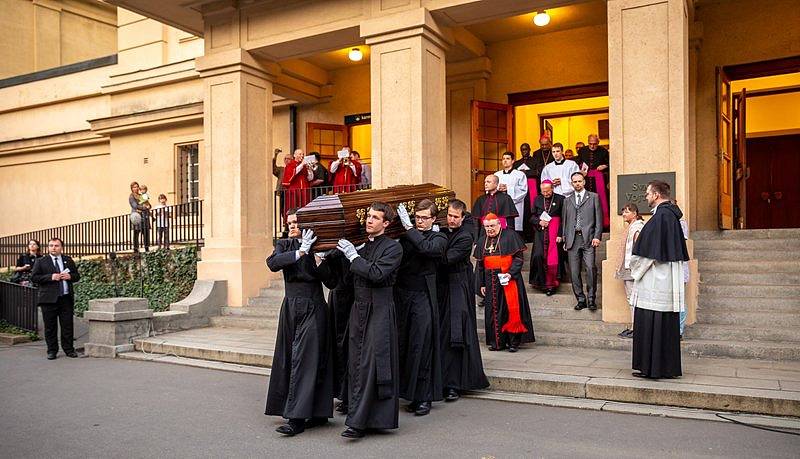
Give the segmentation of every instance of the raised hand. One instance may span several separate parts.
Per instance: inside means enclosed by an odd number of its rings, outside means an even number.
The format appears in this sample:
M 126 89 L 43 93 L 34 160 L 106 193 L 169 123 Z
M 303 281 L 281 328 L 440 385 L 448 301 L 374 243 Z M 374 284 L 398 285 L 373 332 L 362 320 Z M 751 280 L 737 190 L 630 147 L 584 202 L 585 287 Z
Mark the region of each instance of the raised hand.
M 312 246 L 317 239 L 314 234 L 313 230 L 309 229 L 305 229 L 302 231 L 300 251 L 301 253 L 308 254 Z
M 400 204 L 397 209 L 398 216 L 403 227 L 407 230 L 413 227 L 413 224 L 411 223 L 411 219 L 404 205 Z
M 359 257 L 358 253 L 354 245 L 349 241 L 345 239 L 340 239 L 337 244 L 337 249 L 342 252 L 343 252 L 345 256 L 348 260 L 352 262 L 355 258 Z

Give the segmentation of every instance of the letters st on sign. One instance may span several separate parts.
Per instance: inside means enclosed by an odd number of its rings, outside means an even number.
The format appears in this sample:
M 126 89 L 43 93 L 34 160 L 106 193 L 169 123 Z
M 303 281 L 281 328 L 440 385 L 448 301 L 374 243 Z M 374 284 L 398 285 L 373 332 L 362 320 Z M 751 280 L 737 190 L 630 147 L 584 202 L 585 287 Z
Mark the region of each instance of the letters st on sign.
M 629 202 L 636 204 L 641 214 L 648 214 L 652 213 L 645 196 L 647 189 L 647 184 L 653 180 L 661 180 L 669 184 L 674 197 L 675 189 L 675 172 L 661 172 L 659 173 L 631 174 L 617 176 L 617 181 L 618 205 L 617 214 L 621 215 L 621 210 L 624 205 Z

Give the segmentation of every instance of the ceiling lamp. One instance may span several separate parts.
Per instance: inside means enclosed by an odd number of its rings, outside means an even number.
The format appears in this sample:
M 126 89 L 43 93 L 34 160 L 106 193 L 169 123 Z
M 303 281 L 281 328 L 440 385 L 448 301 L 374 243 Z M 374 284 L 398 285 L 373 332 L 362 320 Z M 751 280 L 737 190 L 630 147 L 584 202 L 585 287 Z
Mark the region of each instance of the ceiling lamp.
M 546 11 L 540 11 L 534 16 L 533 20 L 534 24 L 540 27 L 542 27 L 548 25 L 550 21 L 550 16 L 548 15 Z
M 357 62 L 362 60 L 363 59 L 363 55 L 362 51 L 358 48 L 354 48 L 349 51 L 348 56 L 351 61 Z

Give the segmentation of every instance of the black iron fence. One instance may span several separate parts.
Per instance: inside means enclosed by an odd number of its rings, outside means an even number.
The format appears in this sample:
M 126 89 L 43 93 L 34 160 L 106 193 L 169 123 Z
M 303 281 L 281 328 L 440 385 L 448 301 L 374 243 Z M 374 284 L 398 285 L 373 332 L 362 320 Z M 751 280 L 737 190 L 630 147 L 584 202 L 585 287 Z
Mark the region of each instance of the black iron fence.
M 25 286 L 3 281 L 0 281 L 0 319 L 14 326 L 33 332 L 37 332 L 38 326 L 38 316 L 36 302 L 37 289 L 33 287 Z
M 303 189 L 283 190 L 276 190 L 274 194 L 273 237 L 273 242 L 286 237 L 288 233 L 288 228 L 286 224 L 286 212 L 291 209 L 303 207 L 317 197 L 327 195 L 347 193 L 365 189 L 371 189 L 370 185 L 361 185 L 322 186 Z
M 134 246 L 134 236 L 130 213 L 112 217 L 8 236 L 0 237 L 0 266 L 13 266 L 20 254 L 27 251 L 28 242 L 33 239 L 38 240 L 42 245 L 42 252 L 46 253 L 46 244 L 51 237 L 59 237 L 64 241 L 66 253 L 74 257 L 106 254 L 112 252 L 132 251 Z M 203 244 L 203 204 L 202 199 L 181 204 L 153 209 L 145 216 L 147 223 L 142 227 L 149 237 L 150 246 L 158 246 L 159 232 L 161 232 L 163 244 L 165 235 L 170 244 Z M 144 238 L 141 234 L 139 248 L 144 246 Z M 165 224 L 167 229 L 159 231 Z

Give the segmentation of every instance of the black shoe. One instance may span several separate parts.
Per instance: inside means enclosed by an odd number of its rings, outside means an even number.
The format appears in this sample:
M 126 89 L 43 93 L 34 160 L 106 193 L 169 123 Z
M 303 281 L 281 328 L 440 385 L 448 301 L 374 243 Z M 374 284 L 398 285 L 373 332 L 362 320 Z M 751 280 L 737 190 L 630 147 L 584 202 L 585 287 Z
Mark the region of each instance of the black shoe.
M 550 288 L 552 289 L 547 289 L 545 292 L 546 296 L 551 296 L 555 294 L 556 293 L 556 289 L 554 289 Z
M 355 439 L 362 438 L 366 435 L 365 434 L 364 430 L 349 427 L 345 430 L 341 434 L 342 437 Z
M 450 402 L 458 400 L 460 396 L 457 390 L 455 389 L 450 388 L 445 391 L 445 393 L 444 398 L 446 402 Z
M 627 329 L 626 327 L 626 329 L 619 333 L 618 336 L 622 338 L 627 338 L 630 331 L 630 329 Z
M 305 424 L 304 420 L 300 419 L 290 419 L 286 424 L 279 427 L 275 429 L 277 432 L 287 436 L 293 436 L 302 433 L 305 429 L 304 423 Z
M 348 404 L 342 401 L 337 404 L 335 410 L 336 411 L 342 414 L 347 414 L 348 412 Z
M 625 336 L 623 337 L 630 339 L 632 339 L 634 336 L 634 330 L 628 330 Z
M 504 349 L 505 348 L 500 348 L 490 345 L 489 347 L 488 345 L 488 350 L 491 351 L 500 351 Z
M 314 417 L 312 418 L 311 418 L 305 422 L 305 427 L 308 428 L 313 428 L 323 426 L 327 424 L 328 422 L 328 418 L 324 417 Z
M 588 306 L 588 309 L 593 312 L 597 310 L 597 307 L 595 302 L 590 302 Z
M 418 409 L 418 406 L 419 402 L 413 402 L 408 405 L 405 407 L 406 412 L 413 413 Z
M 581 310 L 586 308 L 587 307 L 585 302 L 581 301 L 579 301 L 574 308 L 576 310 Z
M 424 416 L 429 414 L 431 410 L 431 405 L 433 404 L 429 401 L 424 401 L 426 402 L 421 402 L 417 405 L 417 409 L 414 412 L 416 416 Z
M 47 355 L 47 359 L 50 360 L 55 360 L 57 357 L 57 353 L 55 352 L 48 352 Z
M 72 358 L 78 358 L 79 356 L 76 351 L 73 350 L 65 353 L 67 357 Z
M 634 372 L 633 371 L 632 376 L 645 379 L 655 379 L 641 372 Z
M 511 353 L 516 353 L 518 351 L 518 347 L 515 345 L 511 345 L 508 347 L 508 351 Z

